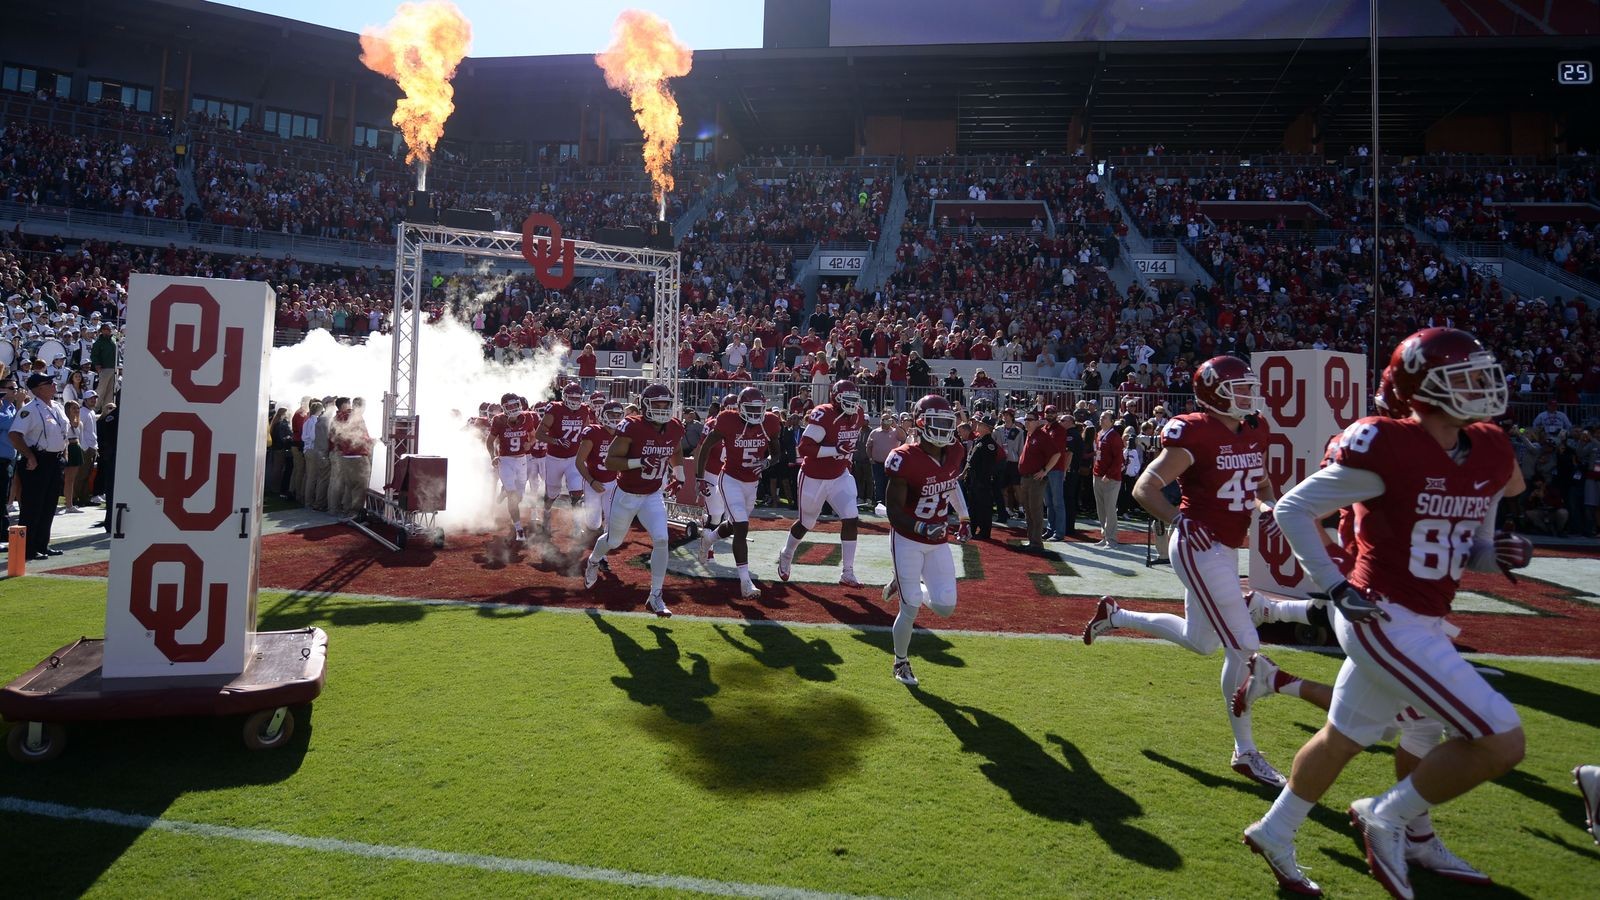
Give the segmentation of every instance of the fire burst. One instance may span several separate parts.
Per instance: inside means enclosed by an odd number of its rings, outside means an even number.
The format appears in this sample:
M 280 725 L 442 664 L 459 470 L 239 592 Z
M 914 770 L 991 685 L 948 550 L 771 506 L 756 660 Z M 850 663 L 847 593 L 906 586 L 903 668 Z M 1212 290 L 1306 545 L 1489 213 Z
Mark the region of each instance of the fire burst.
M 387 26 L 366 29 L 361 33 L 362 62 L 370 69 L 397 82 L 405 95 L 398 101 L 391 122 L 401 130 L 408 148 L 407 162 L 420 163 L 419 189 L 425 189 L 426 166 L 444 130 L 444 123 L 454 111 L 452 77 L 471 44 L 471 25 L 459 9 L 450 0 L 430 0 L 401 4 Z
M 670 165 L 682 121 L 676 100 L 666 84 L 666 79 L 686 75 L 692 67 L 693 51 L 677 39 L 669 23 L 654 14 L 639 10 L 624 10 L 614 23 L 612 44 L 595 58 L 609 86 L 629 96 L 634 114 L 644 136 L 644 159 L 664 215 L 666 195 L 675 187 Z

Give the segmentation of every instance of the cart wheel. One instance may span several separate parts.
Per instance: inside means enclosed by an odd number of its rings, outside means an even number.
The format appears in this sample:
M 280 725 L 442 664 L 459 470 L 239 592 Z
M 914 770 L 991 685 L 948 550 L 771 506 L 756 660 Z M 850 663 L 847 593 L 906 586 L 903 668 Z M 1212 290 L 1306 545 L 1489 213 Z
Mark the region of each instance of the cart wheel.
M 243 737 L 246 747 L 252 750 L 267 750 L 276 749 L 288 743 L 293 734 L 295 721 L 293 714 L 286 706 L 252 713 L 244 722 Z
M 22 763 L 40 763 L 50 761 L 61 755 L 65 748 L 66 736 L 64 727 L 56 723 L 19 722 L 14 725 L 7 734 L 6 744 L 9 755 L 15 760 Z
M 699 537 L 701 529 L 697 522 L 690 521 L 685 524 L 685 531 L 687 538 L 692 539 Z

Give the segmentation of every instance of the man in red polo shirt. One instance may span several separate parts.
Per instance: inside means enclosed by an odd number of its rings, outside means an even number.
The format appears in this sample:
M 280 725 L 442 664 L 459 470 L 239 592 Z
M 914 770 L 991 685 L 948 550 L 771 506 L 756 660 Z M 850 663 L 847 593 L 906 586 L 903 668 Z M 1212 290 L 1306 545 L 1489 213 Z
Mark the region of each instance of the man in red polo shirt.
M 1018 470 L 1021 481 L 1019 486 L 1027 523 L 1028 541 L 1027 550 L 1041 552 L 1045 549 L 1042 541 L 1044 512 L 1044 495 L 1047 488 L 1047 474 L 1058 464 L 1060 455 L 1055 442 L 1043 428 L 1042 414 L 1036 409 L 1027 412 L 1024 421 L 1026 432 L 1018 464 Z
M 1095 458 L 1093 469 L 1093 485 L 1096 507 L 1102 530 L 1102 540 L 1093 546 L 1104 549 L 1117 548 L 1117 502 L 1121 486 L 1124 463 L 1124 439 L 1116 426 L 1114 414 L 1108 410 L 1100 413 L 1099 430 L 1096 435 Z

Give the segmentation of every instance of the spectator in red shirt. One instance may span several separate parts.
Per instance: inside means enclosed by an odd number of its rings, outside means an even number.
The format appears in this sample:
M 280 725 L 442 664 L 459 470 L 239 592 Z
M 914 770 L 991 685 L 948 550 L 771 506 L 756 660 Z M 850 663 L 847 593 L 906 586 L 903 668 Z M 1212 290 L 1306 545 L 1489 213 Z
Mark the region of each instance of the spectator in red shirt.
M 1054 440 L 1043 430 L 1041 414 L 1038 410 L 1031 410 L 1025 415 L 1024 424 L 1026 432 L 1018 463 L 1018 470 L 1021 481 L 1019 486 L 1027 525 L 1028 540 L 1027 549 L 1033 552 L 1041 552 L 1045 549 L 1042 539 L 1044 527 L 1044 504 L 1048 473 L 1058 465 L 1060 453 Z
M 1110 410 L 1100 413 L 1093 471 L 1094 496 L 1102 530 L 1102 540 L 1094 546 L 1106 549 L 1117 548 L 1117 502 L 1122 483 L 1122 474 L 1124 466 L 1124 442 L 1121 432 L 1116 428 L 1114 414 Z
M 585 392 L 592 392 L 595 387 L 595 380 L 597 376 L 597 356 L 593 344 L 586 344 L 577 358 L 578 373 Z

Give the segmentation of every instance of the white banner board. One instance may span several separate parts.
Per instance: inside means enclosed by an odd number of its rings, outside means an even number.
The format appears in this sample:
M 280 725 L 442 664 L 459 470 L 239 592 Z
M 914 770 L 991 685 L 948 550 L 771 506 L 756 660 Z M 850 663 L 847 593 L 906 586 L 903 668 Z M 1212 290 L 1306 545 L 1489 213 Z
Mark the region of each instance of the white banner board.
M 1260 381 L 1264 413 L 1273 435 L 1267 458 L 1267 475 L 1278 496 L 1319 468 L 1328 440 L 1367 413 L 1368 377 L 1366 355 L 1312 350 L 1253 353 L 1250 363 Z M 1251 529 L 1249 573 L 1251 586 L 1281 595 L 1301 598 L 1318 589 L 1304 572 L 1285 540 L 1264 541 L 1258 528 Z
M 868 258 L 868 251 L 825 251 L 820 253 L 818 271 L 822 276 L 857 276 L 861 274 Z
M 271 347 L 274 293 L 264 282 L 134 275 L 129 285 L 104 654 L 105 679 L 227 677 L 240 674 L 253 647 L 269 386 L 266 363 Z

